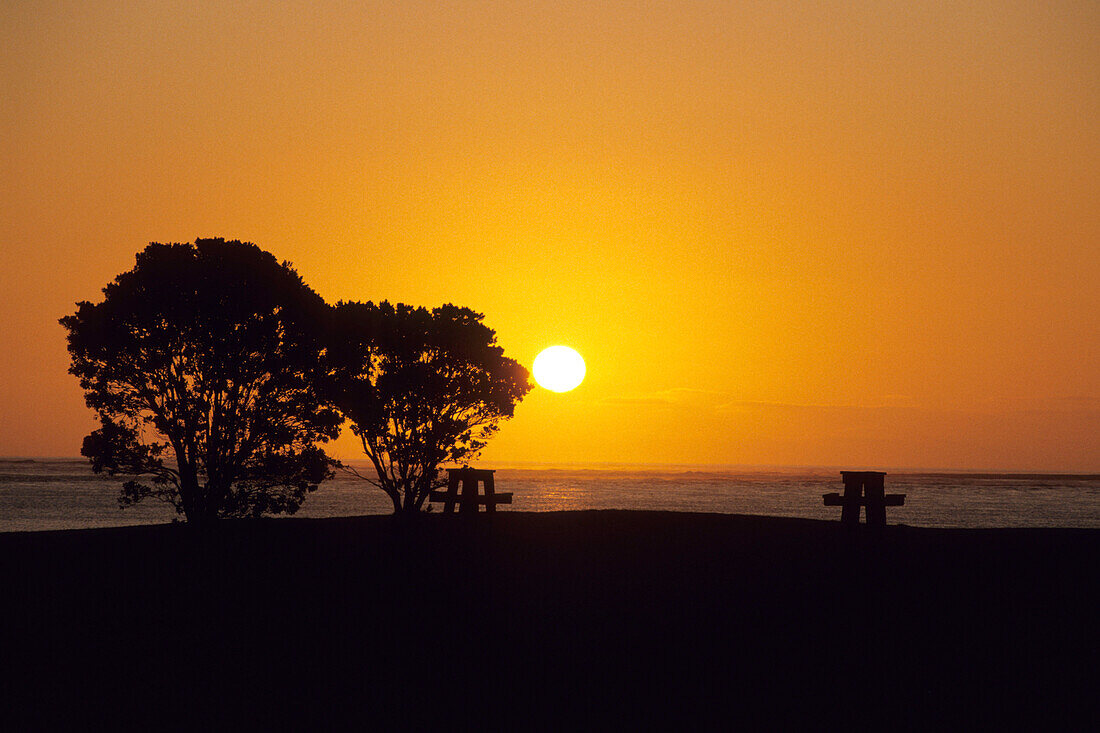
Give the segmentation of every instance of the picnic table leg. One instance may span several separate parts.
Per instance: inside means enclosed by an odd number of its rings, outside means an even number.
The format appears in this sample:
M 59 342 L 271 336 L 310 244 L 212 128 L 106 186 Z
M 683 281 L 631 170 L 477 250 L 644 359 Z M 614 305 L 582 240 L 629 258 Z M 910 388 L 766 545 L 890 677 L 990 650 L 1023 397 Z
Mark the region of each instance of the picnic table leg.
M 886 525 L 886 513 L 884 487 L 884 477 L 880 475 L 869 475 L 866 480 L 865 489 L 867 524 L 871 526 L 882 527 Z
M 478 510 L 478 480 L 475 475 L 467 474 L 462 481 L 462 493 L 460 503 L 460 512 L 465 513 L 471 512 L 476 514 Z
M 485 493 L 487 500 L 486 505 L 488 513 L 495 513 L 495 502 L 494 498 L 495 494 L 494 479 L 492 472 L 485 475 Z
M 448 488 L 444 508 L 444 513 L 452 513 L 454 510 L 458 492 L 458 487 L 459 479 L 458 474 L 450 471 L 448 478 Z
M 841 519 L 841 523 L 845 525 L 859 525 L 860 503 L 862 494 L 863 484 L 861 477 L 851 474 L 845 474 L 843 478 L 845 485 Z

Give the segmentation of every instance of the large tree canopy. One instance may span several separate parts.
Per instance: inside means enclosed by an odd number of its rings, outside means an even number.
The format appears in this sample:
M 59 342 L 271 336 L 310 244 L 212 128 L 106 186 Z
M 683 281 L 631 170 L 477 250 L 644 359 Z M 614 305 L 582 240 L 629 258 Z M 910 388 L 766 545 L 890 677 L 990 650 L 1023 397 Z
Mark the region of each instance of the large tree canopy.
M 376 477 L 367 479 L 390 495 L 396 514 L 420 511 L 431 489 L 440 485 L 439 468 L 443 463 L 466 463 L 474 458 L 531 387 L 525 367 L 507 357 L 496 343 L 494 331 L 483 324 L 481 314 L 449 304 L 432 310 L 400 304 L 338 303 L 336 306 L 329 353 L 336 363 L 339 377 L 333 400 L 351 423 L 351 428 L 374 466 Z
M 137 255 L 135 267 L 107 285 L 102 303 L 78 302 L 76 314 L 60 319 L 67 330 L 72 373 L 80 379 L 88 405 L 96 411 L 102 426 L 86 438 L 81 452 L 91 459 L 94 471 L 144 476 L 126 483 L 118 501 L 124 506 L 151 497 L 169 502 L 190 521 L 297 511 L 306 494 L 331 474 L 330 461 L 316 444 L 336 437 L 342 418 L 318 397 L 318 386 L 324 382 L 322 327 L 328 308 L 290 266 L 250 243 L 201 238 L 192 244 L 151 244 Z

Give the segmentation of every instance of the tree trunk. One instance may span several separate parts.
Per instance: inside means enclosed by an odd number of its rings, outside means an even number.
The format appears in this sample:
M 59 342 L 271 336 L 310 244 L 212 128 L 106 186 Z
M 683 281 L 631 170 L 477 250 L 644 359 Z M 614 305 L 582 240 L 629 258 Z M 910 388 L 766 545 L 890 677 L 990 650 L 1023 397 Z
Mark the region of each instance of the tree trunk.
M 414 507 L 414 511 L 418 512 L 422 510 L 424 505 L 430 494 L 431 490 L 431 480 L 421 479 L 423 480 L 417 484 Z
M 179 490 L 181 503 L 186 518 L 189 523 L 202 521 L 202 505 L 196 473 L 192 467 L 182 463 L 179 468 L 180 480 Z
M 386 492 L 394 506 L 394 515 L 402 515 L 402 507 L 399 493 L 395 490 L 386 489 Z
M 419 515 L 419 505 L 416 500 L 416 492 L 414 487 L 405 487 L 403 494 L 398 494 L 401 498 L 395 501 L 395 515 L 408 519 L 412 519 Z

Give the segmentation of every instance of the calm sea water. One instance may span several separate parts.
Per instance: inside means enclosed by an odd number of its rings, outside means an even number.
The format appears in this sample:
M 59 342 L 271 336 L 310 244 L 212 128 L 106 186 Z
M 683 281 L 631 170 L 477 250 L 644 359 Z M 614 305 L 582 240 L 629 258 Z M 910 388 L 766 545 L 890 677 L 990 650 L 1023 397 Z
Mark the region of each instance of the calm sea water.
M 594 509 L 636 509 L 753 514 L 835 520 L 839 518 L 839 508 L 823 506 L 821 494 L 843 489 L 837 469 L 771 469 L 667 467 L 662 468 L 499 466 L 495 475 L 497 490 L 514 492 L 514 504 L 501 510 L 538 511 Z M 890 473 L 886 477 L 887 492 L 907 494 L 905 506 L 888 509 L 888 522 L 928 527 L 1073 527 L 1100 528 L 1100 475 Z M 166 505 L 149 502 L 121 511 L 115 501 L 122 481 L 93 475 L 85 460 L 0 460 L 0 531 L 48 530 L 172 522 L 175 513 Z M 296 516 L 313 518 L 391 513 L 390 500 L 380 491 L 349 474 L 340 474 L 311 495 Z

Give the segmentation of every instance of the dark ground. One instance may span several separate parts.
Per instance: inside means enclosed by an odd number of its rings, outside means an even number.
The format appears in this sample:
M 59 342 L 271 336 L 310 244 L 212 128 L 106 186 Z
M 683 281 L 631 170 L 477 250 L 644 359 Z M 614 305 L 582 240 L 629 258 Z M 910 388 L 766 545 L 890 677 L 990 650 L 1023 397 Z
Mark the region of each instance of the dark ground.
M 509 512 L 475 518 L 427 516 L 409 525 L 388 517 L 224 523 L 206 532 L 175 526 L 0 535 L 4 715 L 8 721 L 85 729 L 104 719 L 114 728 L 286 727 L 374 729 L 395 721 L 424 730 L 560 728 L 729 728 L 790 728 L 796 723 L 823 730 L 857 727 L 921 730 L 937 727 L 1096 728 L 1100 679 L 1097 669 L 1100 530 L 931 530 L 892 526 L 883 533 L 847 532 L 836 523 L 747 516 L 615 511 L 534 514 Z

